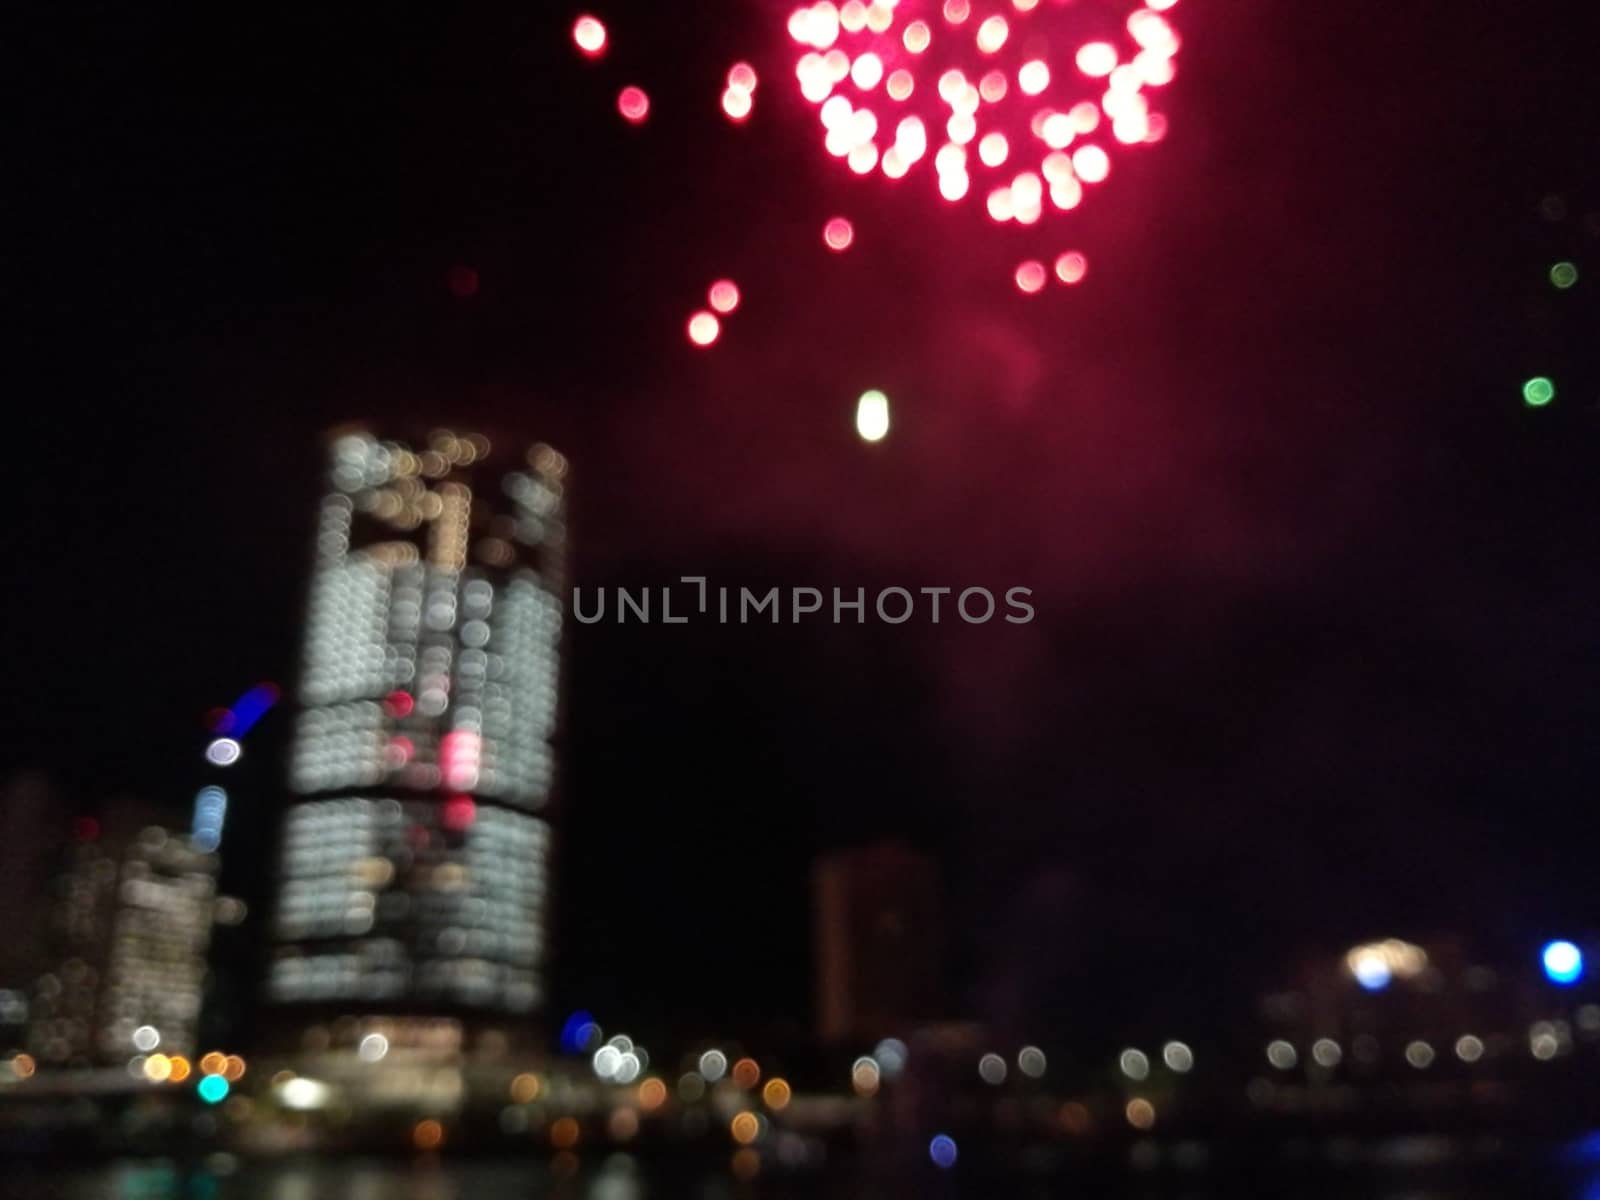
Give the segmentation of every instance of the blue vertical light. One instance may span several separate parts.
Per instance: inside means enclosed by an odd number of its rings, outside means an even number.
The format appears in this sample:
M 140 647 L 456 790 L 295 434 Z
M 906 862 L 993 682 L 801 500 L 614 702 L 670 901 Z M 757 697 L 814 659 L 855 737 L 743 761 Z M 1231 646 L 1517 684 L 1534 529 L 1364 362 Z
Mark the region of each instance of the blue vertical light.
M 211 853 L 219 848 L 226 817 L 228 797 L 224 789 L 215 785 L 202 788 L 196 795 L 191 828 L 191 839 L 196 848 Z

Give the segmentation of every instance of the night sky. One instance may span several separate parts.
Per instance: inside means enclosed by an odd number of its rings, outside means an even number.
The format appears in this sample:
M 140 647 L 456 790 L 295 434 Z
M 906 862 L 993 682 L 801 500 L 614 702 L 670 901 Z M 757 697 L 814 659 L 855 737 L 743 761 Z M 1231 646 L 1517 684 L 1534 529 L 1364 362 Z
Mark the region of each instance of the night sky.
M 25 98 L 8 120 L 10 348 L 4 765 L 47 768 L 79 805 L 122 791 L 186 805 L 207 710 L 262 678 L 291 680 L 324 428 L 354 418 L 401 437 L 441 425 L 560 445 L 572 460 L 577 583 L 661 586 L 689 573 L 733 586 L 1034 588 L 1035 625 L 575 628 L 567 659 L 559 997 L 648 1032 L 805 1022 L 810 1001 L 806 866 L 816 851 L 893 835 L 936 852 L 946 868 L 951 1009 L 1025 1029 L 1234 1006 L 1309 950 L 1365 936 L 1461 930 L 1512 946 L 1598 924 L 1588 833 L 1600 752 L 1596 333 L 1600 195 L 1593 53 L 1577 4 L 1186 2 L 1167 141 L 1119 160 L 1112 179 L 1061 227 L 1092 264 L 1085 285 L 1025 298 L 1009 282 L 1018 243 L 968 209 L 856 179 L 826 156 L 794 84 L 781 4 L 605 5 L 614 50 L 598 65 L 577 58 L 564 6 L 469 3 L 433 13 L 231 5 L 200 17 L 105 6 L 6 38 Z M 745 302 L 710 353 L 689 347 L 682 326 L 711 279 L 738 279 Z M 754 119 L 735 129 L 716 110 L 723 72 L 738 57 L 763 71 Z M 895 430 L 877 447 L 854 437 L 854 397 L 871 386 L 892 396 Z M 651 90 L 651 122 L 625 127 L 612 99 L 630 81 Z M 830 256 L 819 230 L 837 212 L 856 221 L 856 246 Z M 1519 389 L 1535 373 L 1557 379 L 1557 403 L 1529 410 Z M 1557 259 L 1577 261 L 1583 281 L 1562 295 L 1546 279 Z M 452 294 L 454 266 L 480 273 L 475 297 Z M 245 822 L 271 828 L 272 787 Z

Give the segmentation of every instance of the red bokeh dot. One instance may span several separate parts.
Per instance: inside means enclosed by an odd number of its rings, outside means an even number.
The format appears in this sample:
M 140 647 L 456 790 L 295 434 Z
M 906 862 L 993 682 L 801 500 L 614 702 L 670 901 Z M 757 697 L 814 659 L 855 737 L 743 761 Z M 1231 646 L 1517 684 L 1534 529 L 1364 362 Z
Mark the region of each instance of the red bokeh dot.
M 837 252 L 847 249 L 853 243 L 854 235 L 853 225 L 847 218 L 836 217 L 829 220 L 824 227 L 824 241 L 829 248 Z
M 618 95 L 618 109 L 624 119 L 633 124 L 640 124 L 647 118 L 650 107 L 649 96 L 638 86 L 627 86 Z
M 450 267 L 447 277 L 447 284 L 452 294 L 461 299 L 471 298 L 478 293 L 480 285 L 479 273 L 473 268 L 460 264 Z
M 1043 264 L 1036 260 L 1028 260 L 1018 266 L 1015 273 L 1016 286 L 1024 293 L 1033 294 L 1042 290 L 1047 280 L 1047 273 Z
M 708 301 L 712 309 L 716 312 L 725 315 L 734 311 L 740 303 L 740 291 L 733 281 L 724 279 L 714 283 L 709 290 Z
M 440 816 L 441 825 L 447 830 L 454 832 L 460 832 L 469 828 L 476 822 L 477 806 L 471 797 L 466 795 L 456 795 L 449 798 L 442 806 Z
M 1066 252 L 1057 257 L 1054 266 L 1055 275 L 1061 283 L 1071 285 L 1080 282 L 1087 274 L 1087 261 L 1084 255 L 1078 252 Z
M 414 710 L 414 699 L 410 694 L 403 691 L 394 691 L 385 696 L 384 707 L 392 717 L 406 717 Z

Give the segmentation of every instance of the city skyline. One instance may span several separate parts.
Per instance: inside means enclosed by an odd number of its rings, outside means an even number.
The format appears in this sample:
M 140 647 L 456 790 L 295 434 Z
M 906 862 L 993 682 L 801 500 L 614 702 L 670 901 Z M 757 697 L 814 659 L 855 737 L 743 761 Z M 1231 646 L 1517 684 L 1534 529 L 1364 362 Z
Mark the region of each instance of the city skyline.
M 315 447 L 328 426 L 491 429 L 547 439 L 584 466 L 572 574 L 586 586 L 659 586 L 709 570 L 750 585 L 1029 584 L 1040 611 L 1026 635 L 842 629 L 681 640 L 603 625 L 572 634 L 570 782 L 577 793 L 560 925 L 563 1003 L 614 1012 L 628 996 L 616 958 L 685 989 L 660 999 L 662 1024 L 810 1018 L 804 962 L 753 963 L 736 992 L 712 982 L 730 953 L 776 924 L 805 937 L 806 869 L 820 850 L 898 833 L 939 857 L 956 898 L 951 966 L 972 1009 L 1019 1014 L 1077 1003 L 1082 978 L 1107 991 L 1104 1021 L 1218 968 L 1260 978 L 1295 947 L 1472 925 L 1514 946 L 1565 933 L 1588 903 L 1580 824 L 1593 777 L 1591 412 L 1593 125 L 1573 6 L 1528 13 L 1395 11 L 1374 1 L 1294 13 L 1249 0 L 1190 10 L 1167 141 L 1116 171 L 1079 225 L 1092 271 L 1078 288 L 1026 299 L 994 271 L 1010 248 L 827 169 L 805 111 L 774 57 L 745 126 L 726 127 L 709 87 L 770 41 L 754 12 L 709 29 L 639 6 L 614 13 L 613 75 L 684 65 L 652 88 L 652 123 L 626 127 L 613 107 L 619 79 L 575 60 L 568 13 L 497 10 L 437 27 L 396 17 L 376 33 L 346 17 L 322 33 L 292 22 L 222 40 L 239 55 L 185 55 L 164 93 L 129 72 L 196 34 L 171 17 L 107 18 L 131 53 L 64 93 L 39 154 L 68 234 L 23 247 L 19 288 L 38 314 L 19 441 L 20 559 L 11 628 L 20 631 L 6 765 L 45 768 L 86 801 L 125 790 L 188 809 L 205 713 L 254 680 L 294 678 L 305 581 L 305 520 L 322 491 Z M 721 277 L 740 280 L 741 306 L 706 353 L 686 343 L 682 320 Z M 891 398 L 893 423 L 881 443 L 862 445 L 852 421 L 869 388 Z M 849 254 L 829 255 L 817 216 L 838 211 L 855 221 Z M 277 712 L 238 770 L 270 762 L 289 728 Z M 760 901 L 729 901 L 729 880 L 758 870 Z M 1528 408 L 1525 381 L 1554 378 L 1554 403 Z M 234 800 L 229 825 L 251 844 L 252 807 Z M 1578 286 L 1556 291 L 1552 266 L 1579 263 Z M 1120 937 L 1080 916 L 1116 912 Z

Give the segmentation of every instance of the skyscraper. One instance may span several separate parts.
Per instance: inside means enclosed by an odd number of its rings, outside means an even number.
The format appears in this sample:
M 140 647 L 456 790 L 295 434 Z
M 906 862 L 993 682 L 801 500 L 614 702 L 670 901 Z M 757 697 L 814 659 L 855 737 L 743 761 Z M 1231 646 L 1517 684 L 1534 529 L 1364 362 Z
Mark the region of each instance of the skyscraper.
M 529 1014 L 543 1002 L 551 831 L 545 814 L 552 795 L 565 544 L 564 457 L 542 444 L 509 462 L 482 437 L 438 431 L 418 449 L 356 431 L 335 435 L 316 533 L 291 758 L 269 1000 L 339 1015 L 379 1014 L 428 1018 Z
M 217 859 L 184 836 L 161 827 L 159 810 L 130 801 L 116 801 L 104 807 L 99 820 L 87 822 L 56 880 L 49 924 L 55 959 L 36 984 L 30 1024 L 30 1049 L 42 1065 L 124 1065 L 133 1057 L 159 1048 L 164 1054 L 193 1054 L 207 974 L 206 954 L 213 928 Z

